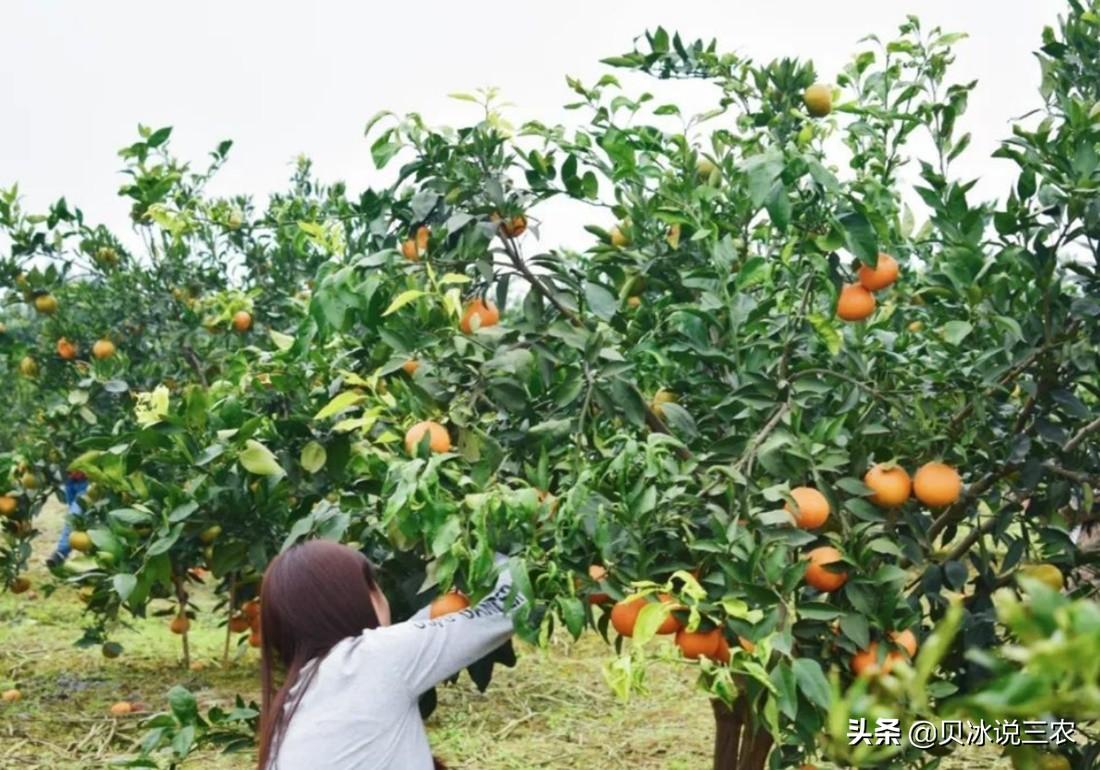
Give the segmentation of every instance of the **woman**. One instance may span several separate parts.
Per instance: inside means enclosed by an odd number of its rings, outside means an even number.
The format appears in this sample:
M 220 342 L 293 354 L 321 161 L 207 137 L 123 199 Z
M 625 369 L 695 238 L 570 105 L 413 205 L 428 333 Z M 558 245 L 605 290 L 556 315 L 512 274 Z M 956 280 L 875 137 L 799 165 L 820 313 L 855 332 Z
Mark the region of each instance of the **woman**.
M 524 600 L 511 597 L 511 578 L 503 569 L 494 591 L 476 607 L 429 621 L 426 608 L 407 622 L 391 625 L 389 606 L 367 557 L 349 547 L 326 541 L 312 541 L 295 546 L 274 559 L 265 573 L 261 595 L 262 676 L 262 712 L 259 770 L 429 770 L 443 766 L 433 760 L 417 703 L 423 693 L 503 644 L 513 632 L 509 611 Z M 276 667 L 285 672 L 282 687 L 275 687 Z

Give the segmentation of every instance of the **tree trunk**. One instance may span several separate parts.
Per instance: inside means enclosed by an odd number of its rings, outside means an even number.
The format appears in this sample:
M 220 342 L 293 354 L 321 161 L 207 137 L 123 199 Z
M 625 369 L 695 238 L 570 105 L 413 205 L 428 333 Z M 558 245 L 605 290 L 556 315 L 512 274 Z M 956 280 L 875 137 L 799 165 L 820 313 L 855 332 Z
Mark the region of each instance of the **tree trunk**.
M 714 770 L 763 770 L 773 742 L 771 735 L 753 724 L 747 701 L 742 696 L 735 701 L 732 708 L 718 700 L 711 700 L 716 724 L 714 755 Z

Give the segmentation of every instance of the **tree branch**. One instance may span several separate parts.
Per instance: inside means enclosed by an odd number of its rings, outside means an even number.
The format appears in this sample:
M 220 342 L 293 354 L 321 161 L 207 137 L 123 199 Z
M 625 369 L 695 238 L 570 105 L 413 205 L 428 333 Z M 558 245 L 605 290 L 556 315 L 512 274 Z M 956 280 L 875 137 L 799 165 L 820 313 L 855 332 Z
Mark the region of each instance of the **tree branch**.
M 537 292 L 575 326 L 585 326 L 583 319 L 563 304 L 539 277 L 532 272 L 523 259 L 513 237 L 501 231 L 499 234 L 511 263 L 530 285 Z M 660 416 L 656 414 L 636 385 L 630 385 L 644 406 L 645 413 L 644 417 L 646 425 L 651 431 L 667 435 L 674 435 Z M 690 459 L 694 454 L 685 446 L 681 445 L 676 451 L 681 460 Z
M 1063 451 L 1068 453 L 1073 451 L 1083 442 L 1086 437 L 1100 429 L 1100 418 L 1097 419 L 1086 425 L 1077 432 L 1064 446 Z

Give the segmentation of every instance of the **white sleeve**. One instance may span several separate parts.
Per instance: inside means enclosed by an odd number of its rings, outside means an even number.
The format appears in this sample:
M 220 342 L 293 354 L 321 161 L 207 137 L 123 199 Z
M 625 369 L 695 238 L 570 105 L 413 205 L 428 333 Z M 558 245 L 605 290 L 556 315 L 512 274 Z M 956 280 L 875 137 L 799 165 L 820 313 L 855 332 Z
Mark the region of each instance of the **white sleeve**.
M 415 698 L 507 642 L 513 633 L 512 612 L 526 601 L 519 593 L 511 598 L 512 584 L 510 573 L 505 569 L 501 573 L 494 590 L 477 606 L 432 620 L 427 618 L 427 612 L 423 610 L 410 620 L 387 627 L 365 632 L 375 637 L 373 642 L 383 644 L 381 652 L 385 663 L 407 686 Z

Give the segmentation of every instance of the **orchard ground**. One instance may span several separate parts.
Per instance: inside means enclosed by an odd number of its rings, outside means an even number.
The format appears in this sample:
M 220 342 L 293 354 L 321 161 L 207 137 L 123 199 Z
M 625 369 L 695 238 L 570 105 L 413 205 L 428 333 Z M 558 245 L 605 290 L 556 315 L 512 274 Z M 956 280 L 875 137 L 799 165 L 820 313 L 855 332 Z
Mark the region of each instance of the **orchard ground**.
M 48 598 L 42 586 L 52 579 L 41 564 L 61 527 L 61 506 L 51 505 L 37 521 L 45 533 L 38 539 L 32 574 L 37 598 L 0 594 L 0 687 L 18 685 L 24 696 L 17 704 L 0 704 L 0 769 L 86 770 L 109 767 L 111 759 L 126 755 L 142 734 L 142 716 L 110 717 L 108 707 L 118 700 L 143 701 L 155 712 L 167 709 L 165 694 L 178 682 L 193 691 L 204 708 L 219 704 L 229 707 L 238 692 L 247 700 L 258 697 L 257 652 L 244 645 L 223 669 L 221 663 L 225 629 L 216 627 L 214 613 L 202 612 L 192 627 L 193 655 L 203 670 L 182 673 L 178 667 L 179 639 L 168 632 L 165 618 L 138 619 L 114 638 L 126 648 L 121 658 L 106 660 L 97 647 L 80 649 L 73 646 L 83 607 L 74 588 L 62 584 Z M 602 681 L 602 667 L 610 652 L 597 636 L 589 633 L 576 645 L 563 635 L 543 653 L 517 642 L 520 661 L 516 669 L 499 669 L 487 694 L 480 695 L 464 673 L 457 685 L 439 688 L 440 705 L 428 724 L 434 748 L 456 770 L 525 770 L 539 768 L 600 768 L 604 770 L 689 770 L 708 764 L 712 734 L 708 698 L 693 687 L 694 671 L 687 666 L 663 665 L 649 668 L 647 693 L 619 704 Z M 185 765 L 213 770 L 245 770 L 254 766 L 246 754 L 198 754 Z M 942 767 L 992 768 L 1011 767 L 989 748 L 957 754 Z M 199 592 L 198 603 L 206 609 L 214 603 L 210 592 Z

